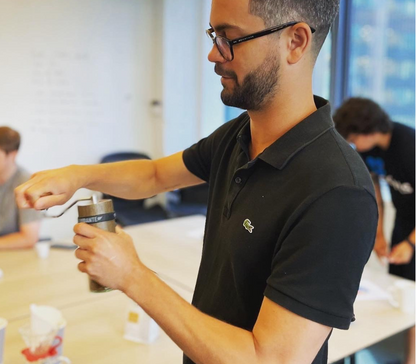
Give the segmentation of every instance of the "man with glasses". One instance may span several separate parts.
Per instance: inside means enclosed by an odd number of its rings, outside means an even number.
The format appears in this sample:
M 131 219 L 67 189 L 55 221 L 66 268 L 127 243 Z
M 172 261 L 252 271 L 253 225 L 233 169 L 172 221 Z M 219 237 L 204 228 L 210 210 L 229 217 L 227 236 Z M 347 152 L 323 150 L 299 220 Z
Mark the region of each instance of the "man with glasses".
M 370 176 L 360 158 L 334 129 L 328 102 L 312 95 L 312 73 L 315 61 L 339 8 L 339 0 L 213 0 L 208 34 L 214 43 L 208 57 L 221 77 L 223 103 L 248 110 L 183 152 L 156 161 L 136 161 L 94 166 L 75 166 L 39 173 L 15 191 L 20 205 L 41 209 L 66 202 L 78 188 L 86 187 L 124 198 L 144 198 L 158 193 L 208 181 L 210 188 L 203 252 L 192 306 L 178 296 L 141 263 L 128 235 L 120 231 L 116 234 L 103 232 L 84 224 L 76 224 L 74 241 L 79 247 L 75 255 L 82 260 L 78 268 L 104 285 L 121 290 L 143 307 L 185 352 L 184 363 L 326 363 L 329 336 L 333 327 L 347 329 L 354 317 L 353 306 L 362 272 L 373 246 L 377 221 L 377 207 Z

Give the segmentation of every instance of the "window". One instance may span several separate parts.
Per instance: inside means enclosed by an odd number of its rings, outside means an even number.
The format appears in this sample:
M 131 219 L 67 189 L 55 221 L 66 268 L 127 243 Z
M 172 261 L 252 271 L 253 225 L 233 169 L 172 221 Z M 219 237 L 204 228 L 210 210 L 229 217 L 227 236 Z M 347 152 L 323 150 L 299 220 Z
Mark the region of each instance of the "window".
M 313 93 L 326 99 L 329 100 L 330 96 L 331 70 L 331 53 L 332 43 L 331 34 L 328 35 L 323 45 L 319 55 L 314 69 L 313 78 Z
M 361 96 L 373 99 L 381 105 L 394 121 L 398 121 L 413 127 L 415 122 L 415 0 L 352 0 L 350 30 L 351 28 L 348 91 L 348 96 Z

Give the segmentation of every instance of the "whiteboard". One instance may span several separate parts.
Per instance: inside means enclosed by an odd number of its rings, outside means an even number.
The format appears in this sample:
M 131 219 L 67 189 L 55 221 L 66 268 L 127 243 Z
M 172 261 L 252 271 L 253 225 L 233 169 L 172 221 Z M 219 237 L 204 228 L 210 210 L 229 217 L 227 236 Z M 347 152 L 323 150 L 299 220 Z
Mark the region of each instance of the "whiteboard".
M 151 41 L 145 35 L 151 34 L 151 2 L 130 0 L 18 0 L 0 0 L 0 125 L 7 125 L 18 130 L 22 136 L 22 147 L 17 161 L 31 172 L 76 163 L 81 164 L 96 163 L 105 154 L 120 150 L 138 150 L 151 153 L 153 135 L 147 115 L 150 100 L 149 85 L 152 72 L 150 54 Z
M 60 167 L 71 164 L 96 164 L 104 155 L 117 151 L 137 150 L 153 155 L 156 137 L 149 107 L 157 89 L 152 80 L 156 71 L 152 57 L 154 53 L 152 37 L 157 31 L 154 19 L 155 13 L 154 2 L 145 0 L 0 0 L 0 125 L 7 125 L 19 131 L 23 140 L 18 156 L 18 163 L 31 172 Z M 44 221 L 41 235 L 59 238 L 71 236 L 75 211 L 71 211 L 61 219 Z

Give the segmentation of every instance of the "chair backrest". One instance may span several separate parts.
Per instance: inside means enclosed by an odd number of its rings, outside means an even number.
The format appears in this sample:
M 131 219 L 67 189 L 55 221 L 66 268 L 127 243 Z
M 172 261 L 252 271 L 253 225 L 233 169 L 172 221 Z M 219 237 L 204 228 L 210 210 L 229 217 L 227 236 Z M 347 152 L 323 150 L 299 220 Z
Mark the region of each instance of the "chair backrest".
M 128 160 L 147 159 L 151 159 L 149 156 L 143 153 L 135 152 L 118 152 L 116 153 L 108 154 L 101 159 L 100 163 L 108 163 L 122 161 Z

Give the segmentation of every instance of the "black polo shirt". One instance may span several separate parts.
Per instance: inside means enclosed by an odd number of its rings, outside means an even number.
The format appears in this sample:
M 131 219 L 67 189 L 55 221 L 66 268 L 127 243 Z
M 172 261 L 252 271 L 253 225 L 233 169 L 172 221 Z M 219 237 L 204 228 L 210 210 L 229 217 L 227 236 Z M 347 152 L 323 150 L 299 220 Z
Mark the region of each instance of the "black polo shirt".
M 193 300 L 193 304 L 204 313 L 231 324 L 251 331 L 256 321 L 264 296 L 291 311 L 310 320 L 332 327 L 347 329 L 353 318 L 353 306 L 363 269 L 372 250 L 376 231 L 378 213 L 372 182 L 366 167 L 361 158 L 335 130 L 331 115 L 330 106 L 326 100 L 316 97 L 315 102 L 318 110 L 277 140 L 254 160 L 250 161 L 249 146 L 251 138 L 249 115 L 245 113 L 222 126 L 209 136 L 186 150 L 183 155 L 185 166 L 195 175 L 209 183 L 210 189 L 202 258 Z M 327 341 L 321 349 L 313 363 L 327 363 Z M 193 363 L 186 356 L 183 363 Z

